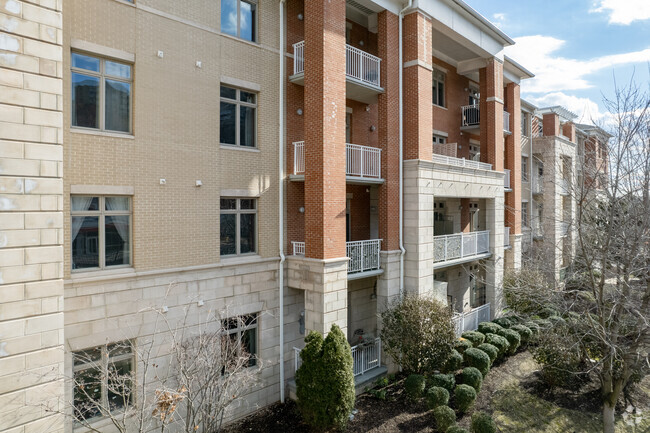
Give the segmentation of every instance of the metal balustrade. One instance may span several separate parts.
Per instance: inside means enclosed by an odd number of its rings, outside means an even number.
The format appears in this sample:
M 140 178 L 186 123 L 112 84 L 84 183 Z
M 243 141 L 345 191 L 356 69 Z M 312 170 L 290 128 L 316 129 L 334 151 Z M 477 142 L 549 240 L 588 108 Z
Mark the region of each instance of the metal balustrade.
M 448 235 L 434 236 L 434 262 L 437 263 L 473 256 L 489 252 L 489 231 L 477 231 L 479 232 L 459 233 Z
M 504 110 L 503 115 L 503 128 L 504 132 L 510 132 L 510 113 Z
M 305 242 L 298 242 L 292 241 L 293 251 L 293 255 L 304 255 L 305 253 Z
M 346 255 L 349 259 L 348 269 L 348 273 L 354 273 L 363 272 L 380 269 L 380 261 L 381 239 L 346 242 Z M 293 255 L 305 255 L 305 242 L 292 242 L 293 250 Z
M 461 127 L 471 126 L 476 126 L 480 125 L 480 111 L 479 104 L 475 104 L 473 105 L 461 106 L 462 116 L 462 122 Z
M 461 336 L 463 332 L 478 330 L 479 323 L 490 321 L 491 316 L 489 303 L 488 303 L 471 310 L 471 311 L 464 313 L 454 313 L 452 320 L 457 336 Z
M 381 342 L 380 338 L 376 338 L 369 342 L 356 345 L 350 348 L 353 359 L 353 370 L 354 376 L 361 375 L 368 371 L 381 366 Z M 296 372 L 302 364 L 302 360 L 300 356 L 301 349 L 294 347 L 294 367 Z
M 293 142 L 294 148 L 294 175 L 304 174 L 305 170 L 305 160 L 304 145 L 304 141 Z
M 504 188 L 509 189 L 511 188 L 511 170 L 507 169 L 504 169 L 504 175 L 505 173 L 504 180 Z
M 510 245 L 510 227 L 506 227 L 508 226 L 504 227 L 504 245 L 505 247 L 509 247 Z
M 457 158 L 441 155 L 434 154 L 432 157 L 433 162 L 443 164 L 466 168 L 473 169 L 492 170 L 492 166 L 491 164 L 475 161 L 463 158 Z
M 381 179 L 381 149 L 372 147 L 346 143 L 346 176 L 371 179 Z M 294 175 L 303 175 L 305 172 L 305 158 L 304 141 L 293 142 L 294 148 Z

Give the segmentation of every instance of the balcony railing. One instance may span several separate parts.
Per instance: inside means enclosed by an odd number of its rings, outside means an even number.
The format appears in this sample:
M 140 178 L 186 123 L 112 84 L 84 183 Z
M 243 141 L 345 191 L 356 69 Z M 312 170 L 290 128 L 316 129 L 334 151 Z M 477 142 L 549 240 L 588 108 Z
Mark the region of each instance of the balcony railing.
M 484 163 L 463 158 L 455 158 L 447 156 L 441 155 L 433 154 L 433 162 L 443 164 L 472 169 L 492 170 L 492 165 L 490 164 Z
M 377 179 L 381 179 L 381 149 L 353 144 L 346 144 L 346 176 L 362 178 Z M 305 172 L 305 160 L 304 141 L 294 142 L 294 175 L 303 175 Z
M 489 252 L 489 231 L 478 231 L 480 232 L 459 233 L 448 235 L 436 236 L 433 238 L 434 242 L 434 261 L 435 263 L 470 257 Z
M 533 194 L 542 194 L 543 192 L 543 177 L 538 175 L 539 176 L 533 176 L 532 183 L 532 190 Z
M 503 130 L 508 133 L 511 132 L 510 129 L 510 113 L 504 110 L 503 115 Z
M 504 169 L 504 175 L 505 173 L 504 180 L 504 188 L 509 189 L 511 188 L 511 170 L 507 169 Z
M 455 313 L 452 319 L 456 331 L 456 335 L 460 337 L 463 332 L 474 331 L 478 328 L 479 323 L 490 321 L 491 314 L 490 313 L 490 304 L 488 303 L 471 310 L 471 311 L 464 313 Z
M 433 143 L 433 154 L 457 158 L 457 150 L 458 146 L 456 142 L 452 143 Z
M 510 245 L 510 227 L 506 227 L 508 226 L 504 227 L 504 247 L 509 247 Z
M 351 351 L 353 359 L 353 370 L 354 376 L 361 375 L 368 371 L 381 366 L 381 342 L 380 338 L 375 338 L 375 339 L 366 343 L 362 343 L 351 347 Z M 302 363 L 300 356 L 301 349 L 294 347 L 294 367 L 296 372 L 301 365 Z
M 381 59 L 375 56 L 346 44 L 346 76 L 353 79 L 376 87 L 380 87 L 380 67 Z M 304 40 L 293 45 L 294 47 L 294 75 L 304 72 L 305 65 L 304 56 Z
M 476 126 L 480 125 L 480 113 L 479 104 L 475 104 L 473 105 L 461 106 L 462 114 L 462 122 L 461 126 L 463 127 L 472 126 Z
M 380 269 L 380 261 L 381 239 L 346 242 L 346 255 L 349 259 L 348 270 L 348 274 L 364 272 Z M 305 255 L 305 242 L 296 242 L 292 242 L 294 255 Z

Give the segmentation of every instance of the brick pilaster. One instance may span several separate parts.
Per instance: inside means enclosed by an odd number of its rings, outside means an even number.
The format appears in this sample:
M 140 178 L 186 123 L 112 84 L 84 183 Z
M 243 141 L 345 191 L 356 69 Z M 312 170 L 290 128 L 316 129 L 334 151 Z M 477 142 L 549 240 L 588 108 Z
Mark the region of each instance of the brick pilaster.
M 559 116 L 554 113 L 545 113 L 543 116 L 543 136 L 558 136 L 560 131 L 560 123 Z
M 510 227 L 510 234 L 521 234 L 521 121 L 521 113 L 520 86 L 515 83 L 510 83 L 506 85 L 505 94 L 505 108 L 510 114 L 510 128 L 511 134 L 506 136 L 505 141 L 505 168 L 510 170 L 510 183 L 512 191 L 505 193 L 506 215 L 506 226 Z
M 495 58 L 488 60 L 486 67 L 479 70 L 480 92 L 481 96 L 480 103 L 480 121 L 481 161 L 492 165 L 494 171 L 503 171 L 503 97 L 503 62 Z
M 467 233 L 470 232 L 470 211 L 469 207 L 470 203 L 470 198 L 460 198 L 461 206 L 461 232 Z

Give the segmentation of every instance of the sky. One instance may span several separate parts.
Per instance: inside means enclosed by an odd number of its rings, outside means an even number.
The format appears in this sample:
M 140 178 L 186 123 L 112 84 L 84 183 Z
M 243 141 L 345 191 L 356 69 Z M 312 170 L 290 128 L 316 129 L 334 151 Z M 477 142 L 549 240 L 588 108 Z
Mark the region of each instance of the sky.
M 540 107 L 561 105 L 578 115 L 576 122 L 601 124 L 606 121 L 607 110 L 602 98 L 614 98 L 615 81 L 619 86 L 629 83 L 631 77 L 647 91 L 650 81 L 650 0 L 465 0 L 468 4 L 497 26 L 517 43 L 513 46 L 506 48 L 505 53 L 533 73 L 535 78 L 521 81 L 521 97 Z

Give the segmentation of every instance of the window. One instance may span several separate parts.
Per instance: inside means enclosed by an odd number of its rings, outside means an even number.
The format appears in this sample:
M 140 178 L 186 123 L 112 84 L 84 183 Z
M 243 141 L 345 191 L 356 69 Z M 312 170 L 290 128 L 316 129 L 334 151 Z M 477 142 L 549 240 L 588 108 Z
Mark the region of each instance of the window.
M 72 94 L 71 104 L 72 108 L 72 119 L 71 123 L 73 127 L 87 128 L 126 133 L 131 133 L 132 79 L 132 66 L 127 64 L 78 53 L 72 53 L 71 62 L 72 78 L 71 82 Z
M 521 177 L 523 182 L 527 182 L 529 181 L 528 170 L 528 157 L 522 156 L 521 163 Z
M 222 256 L 247 254 L 256 252 L 256 199 L 230 198 L 221 198 L 220 203 L 221 212 L 220 219 L 220 253 Z
M 469 158 L 470 160 L 480 162 L 480 145 L 474 144 L 470 144 L 469 147 Z
M 521 114 L 521 135 L 525 137 L 528 136 L 527 113 L 526 115 L 526 113 L 522 111 Z
M 133 404 L 134 396 L 132 392 L 135 359 L 131 342 L 125 341 L 117 343 L 101 346 L 73 353 L 74 391 L 74 416 L 77 421 L 85 421 L 106 415 L 110 412 L 122 409 Z
M 521 210 L 521 221 L 523 226 L 525 227 L 529 227 L 529 215 L 528 202 L 522 202 Z
M 256 94 L 242 90 L 223 86 L 221 86 L 220 91 L 221 96 L 220 109 L 220 143 L 226 145 L 232 145 L 248 147 L 256 147 Z
M 435 69 L 433 71 L 433 104 L 443 107 L 445 106 L 445 73 Z
M 72 270 L 95 268 L 101 269 L 131 265 L 131 201 L 129 196 L 79 196 L 73 195 L 71 199 L 71 230 Z
M 446 137 L 434 134 L 433 137 L 433 144 L 445 144 L 446 142 Z
M 248 0 L 221 0 L 221 32 L 250 41 L 256 41 L 256 28 L 257 2 Z
M 230 347 L 235 347 L 239 356 L 248 356 L 248 367 L 257 365 L 257 330 L 258 326 L 257 319 L 257 314 L 250 314 L 231 318 L 222 321 L 222 326 L 226 335 L 229 339 Z

